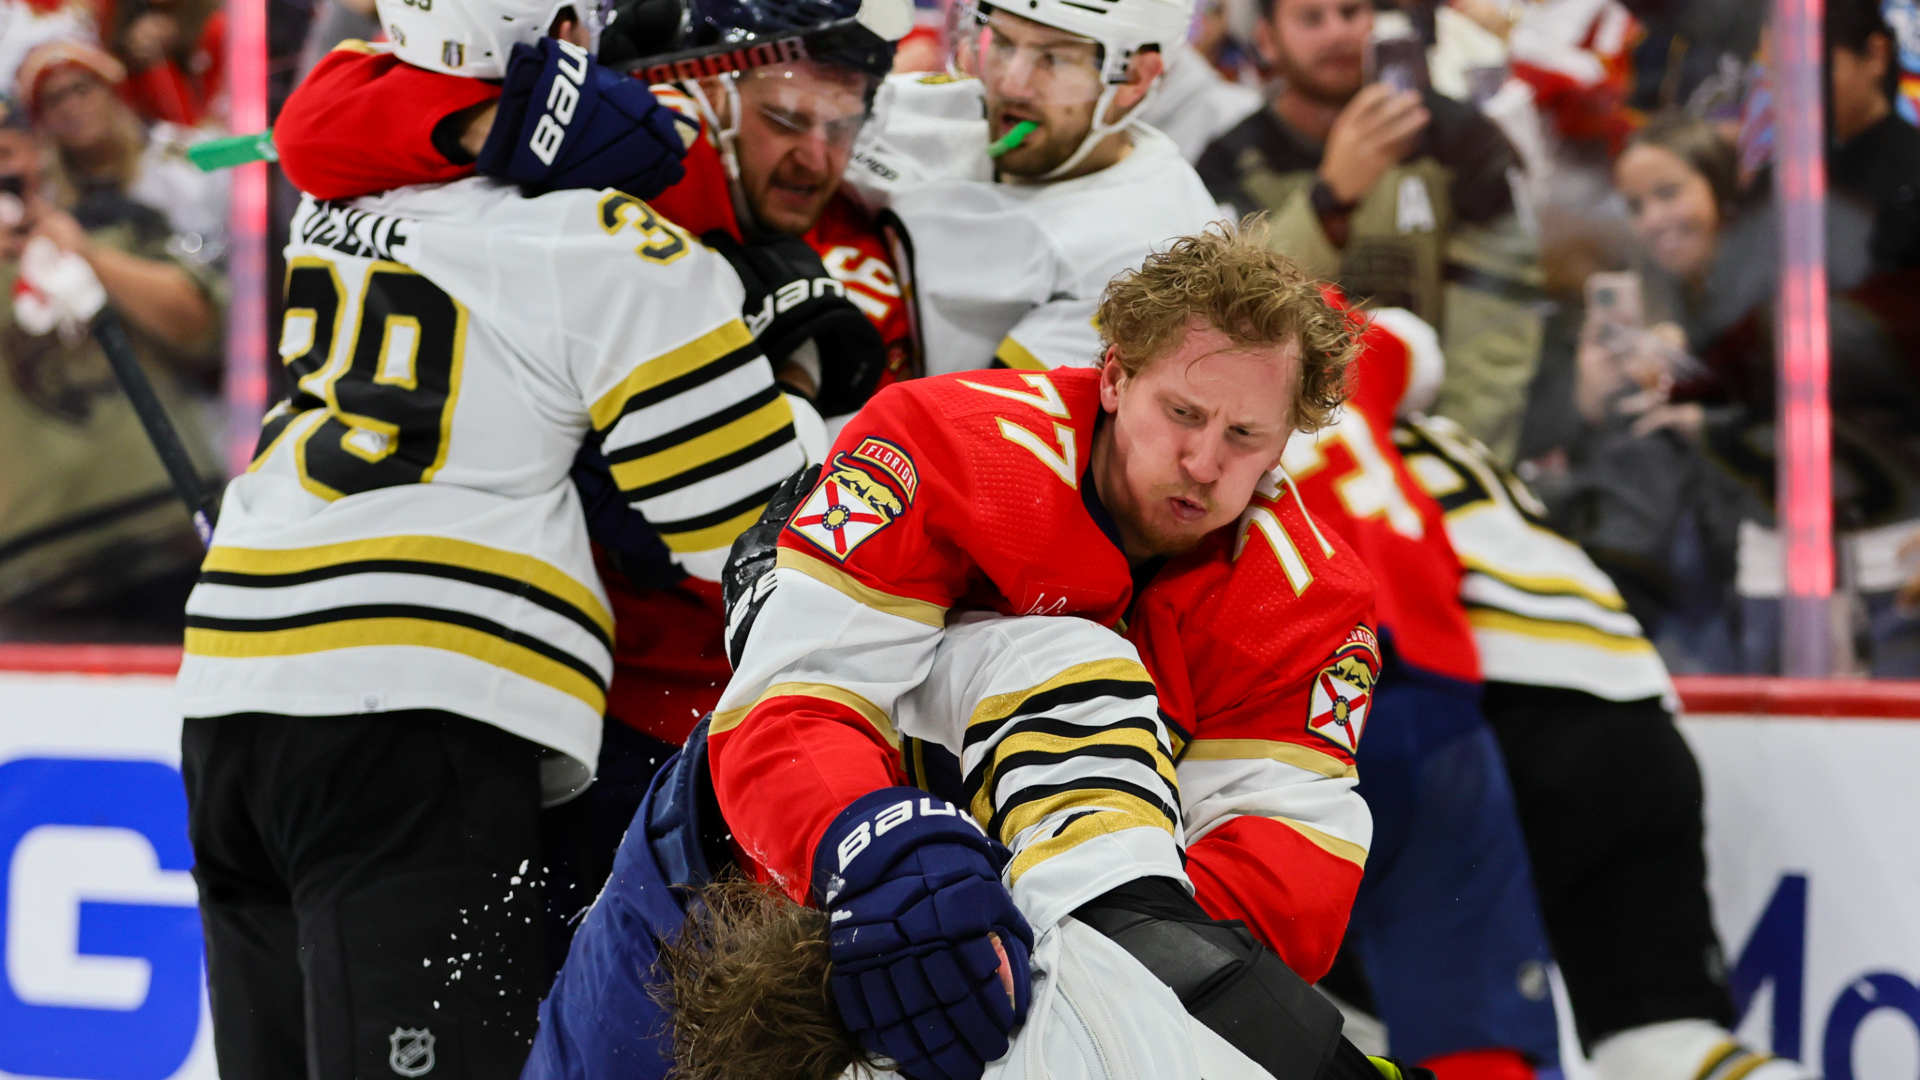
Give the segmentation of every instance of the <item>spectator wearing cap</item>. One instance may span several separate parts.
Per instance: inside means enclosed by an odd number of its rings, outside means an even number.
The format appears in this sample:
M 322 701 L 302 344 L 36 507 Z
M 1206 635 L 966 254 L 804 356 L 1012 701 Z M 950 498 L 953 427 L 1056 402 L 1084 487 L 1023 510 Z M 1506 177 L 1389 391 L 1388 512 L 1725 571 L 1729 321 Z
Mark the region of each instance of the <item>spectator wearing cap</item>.
M 18 74 L 19 96 L 57 151 L 59 168 L 53 178 L 57 199 L 70 205 L 105 196 L 122 196 L 161 212 L 172 234 L 175 253 L 191 264 L 213 262 L 224 251 L 228 182 L 226 172 L 203 172 L 186 160 L 186 148 L 204 136 L 166 121 L 145 125 L 116 93 L 125 85 L 126 69 L 108 53 L 76 39 L 45 43 L 29 53 Z
M 0 98 L 0 287 L 9 301 L 0 303 L 0 460 L 8 464 L 0 473 L 0 639 L 179 641 L 185 597 L 197 575 L 200 546 L 131 407 L 115 381 L 90 324 L 104 301 L 119 308 L 143 367 L 205 476 L 217 476 L 216 457 L 192 382 L 215 371 L 220 349 L 218 292 L 165 251 L 168 231 L 159 215 L 120 196 L 84 201 L 69 214 L 43 197 L 46 155 L 23 110 Z

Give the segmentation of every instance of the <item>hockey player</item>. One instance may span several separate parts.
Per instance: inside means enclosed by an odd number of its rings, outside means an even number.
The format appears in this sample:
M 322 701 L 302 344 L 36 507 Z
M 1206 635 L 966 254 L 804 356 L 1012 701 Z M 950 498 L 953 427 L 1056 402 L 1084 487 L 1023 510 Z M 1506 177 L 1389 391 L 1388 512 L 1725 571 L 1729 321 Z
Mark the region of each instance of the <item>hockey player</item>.
M 666 884 L 704 881 L 713 866 L 736 861 L 831 915 L 836 1009 L 865 1045 L 916 1077 L 971 1076 L 1002 1054 L 1025 997 L 1027 949 L 1071 913 L 1111 936 L 1177 992 L 1186 1009 L 1277 1076 L 1321 1076 L 1330 1039 L 1302 1061 L 1304 984 L 1253 946 L 1261 936 L 1312 978 L 1330 961 L 1366 846 L 1366 808 L 1352 797 L 1351 751 L 1366 720 L 1377 652 L 1362 617 L 1369 589 L 1349 551 L 1324 538 L 1285 488 L 1254 489 L 1294 423 L 1312 426 L 1338 395 L 1346 322 L 1262 246 L 1217 234 L 1182 242 L 1112 289 L 1101 325 L 1116 341 L 1106 394 L 1088 371 L 939 378 L 887 390 L 844 431 L 834 458 L 738 543 L 727 578 L 743 686 L 657 783 L 543 1010 L 533 1075 L 597 1076 L 660 1061 L 658 1009 L 644 984 L 658 941 L 676 930 L 680 898 Z M 1087 612 L 1111 621 L 1126 609 L 1132 646 L 1088 620 L 1018 611 Z M 1017 1006 L 1007 1008 L 991 936 L 1010 959 Z M 1156 357 L 1124 376 L 1120 348 Z M 1246 345 L 1206 328 L 1215 321 L 1239 328 Z M 1001 858 L 967 815 L 1012 849 Z M 1245 919 L 1250 931 L 1214 925 L 1220 915 Z M 1054 455 L 1033 428 L 1050 422 Z
M 1175 237 L 1197 233 L 1221 215 L 1173 141 L 1138 121 L 1138 113 L 1165 67 L 1161 53 L 1185 40 L 1192 0 L 1121 0 L 1095 8 L 1068 0 L 1038 0 L 998 7 L 969 0 L 955 5 L 956 71 L 971 77 L 899 75 L 885 82 L 846 179 L 871 212 L 889 211 L 902 221 L 917 255 L 912 270 L 928 373 L 943 373 L 999 365 L 1026 370 L 1095 364 L 1103 346 L 1091 319 L 1108 281 Z
M 612 618 L 589 553 L 584 516 L 567 472 L 584 441 L 599 443 L 626 505 L 645 518 L 687 573 L 716 576 L 734 536 L 756 519 L 775 485 L 803 462 L 789 405 L 739 315 L 743 288 L 726 263 L 630 194 L 570 189 L 537 196 L 490 180 L 469 179 L 342 202 L 304 200 L 293 221 L 282 353 L 292 389 L 269 416 L 253 466 L 230 485 L 201 581 L 191 598 L 179 692 L 187 718 L 183 746 L 221 1072 L 225 1076 L 516 1075 L 543 986 L 535 823 L 540 806 L 577 794 L 593 773 L 611 659 Z M 421 7 L 381 2 L 400 62 L 468 78 L 500 78 L 509 49 L 554 34 L 579 112 L 605 105 L 621 90 L 584 79 L 594 26 L 557 0 L 472 0 Z
M 907 383 L 883 393 L 843 431 L 824 475 L 788 521 L 756 615 L 729 631 L 740 660 L 710 729 L 716 799 L 750 869 L 802 901 L 810 897 L 818 868 L 857 839 L 864 816 L 907 782 L 955 793 L 1015 855 L 1005 874 L 1014 904 L 1042 931 L 1088 900 L 1141 879 L 1193 880 L 1208 911 L 1337 913 L 1365 847 L 1346 764 L 1366 711 L 1371 633 L 1356 637 L 1352 615 L 1332 615 L 1354 579 L 1343 550 L 1321 540 L 1298 508 L 1257 504 L 1242 534 L 1220 530 L 1242 516 L 1294 427 L 1315 427 L 1337 399 L 1347 324 L 1291 266 L 1245 237 L 1218 232 L 1182 240 L 1112 286 L 1100 311 L 1108 363 L 1098 371 L 1012 372 Z M 1158 724 L 1082 725 L 1071 719 L 1076 704 L 1118 692 L 1098 668 L 1001 692 L 961 730 L 942 709 L 925 715 L 912 701 L 961 611 L 1081 616 L 1110 625 L 1128 612 L 1136 583 L 1179 574 L 1181 552 L 1223 563 L 1239 538 L 1244 556 L 1271 560 L 1270 592 L 1244 606 L 1188 600 L 1177 605 L 1188 663 L 1237 663 L 1235 625 L 1258 624 L 1245 637 L 1287 643 L 1297 634 L 1335 632 L 1325 645 L 1281 644 L 1283 664 L 1253 656 L 1244 676 L 1156 669 L 1171 704 L 1193 694 L 1209 780 L 1183 786 L 1188 800 L 1213 792 L 1226 804 L 1181 860 L 1182 822 L 1167 788 L 1173 761 L 1147 737 Z M 898 1059 L 990 1061 L 992 1042 L 951 1043 L 957 1025 L 972 1025 L 981 934 L 916 925 L 888 938 L 886 908 L 902 896 L 995 895 L 1001 873 L 978 859 L 942 850 L 902 861 L 892 875 L 815 901 L 922 958 L 938 997 L 893 1005 L 869 986 L 840 983 L 840 1008 L 868 1046 Z M 1301 891 L 1262 891 L 1276 877 Z M 901 1042 L 909 1016 L 920 1041 Z M 986 1013 L 1002 1033 L 1014 1018 Z
M 1414 415 L 1394 429 L 1409 472 L 1445 512 L 1445 529 L 1462 568 L 1461 591 L 1486 678 L 1485 712 L 1501 743 L 1529 847 L 1546 930 L 1571 1000 L 1577 1031 L 1602 1080 L 1803 1080 L 1809 1073 L 1796 1062 L 1770 1061 L 1728 1033 L 1734 1017 L 1705 885 L 1701 782 L 1696 762 L 1671 717 L 1672 688 L 1666 670 L 1609 578 L 1576 545 L 1546 529 L 1534 495 L 1457 425 L 1443 418 Z
M 741 77 L 706 80 L 707 124 L 692 99 L 667 89 L 660 96 L 683 111 L 678 135 L 604 112 L 580 122 L 622 124 L 623 148 L 666 143 L 677 166 L 648 192 L 649 207 L 695 235 L 722 246 L 747 284 L 750 313 L 772 312 L 775 293 L 807 281 L 812 299 L 753 325 L 764 350 L 781 362 L 798 350 L 800 362 L 779 367 L 782 384 L 806 395 L 829 417 L 857 408 L 874 386 L 913 374 L 918 353 L 904 280 L 896 270 L 893 244 L 837 187 L 874 86 L 890 65 L 892 45 L 879 41 L 819 60 L 777 65 Z M 501 170 L 505 154 L 486 155 L 470 127 L 496 109 L 508 125 L 531 132 L 526 106 L 544 101 L 540 83 L 524 75 L 507 81 L 533 85 L 502 96 L 499 87 L 397 64 L 377 51 L 343 47 L 328 56 L 289 99 L 275 132 L 282 164 L 299 187 L 320 197 L 341 198 L 393 186 Z M 608 729 L 622 751 L 644 764 L 630 797 L 637 801 L 647 774 L 713 705 L 728 674 L 720 638 L 723 621 L 718 588 L 662 562 L 665 551 L 612 525 L 595 535 L 643 553 L 603 566 L 616 617 L 615 670 L 607 711 L 628 729 Z M 649 33 L 647 13 L 625 4 L 601 47 L 606 56 L 633 58 L 685 44 L 784 32 L 853 13 L 859 4 L 824 4 L 796 11 L 783 5 L 698 0 L 685 5 L 683 40 Z M 395 122 L 386 103 L 398 92 L 421 104 L 409 121 Z M 848 340 L 863 315 L 880 337 L 870 345 Z M 549 78 L 563 58 L 529 57 L 530 70 Z M 635 802 L 612 809 L 615 842 Z M 615 494 L 603 477 L 581 474 L 597 493 Z M 570 186 L 565 175 L 542 177 L 551 186 Z M 682 25 L 681 5 L 674 3 L 673 27 Z M 590 71 L 613 73 L 590 60 Z
M 1312 512 L 1346 537 L 1375 576 L 1377 612 L 1386 660 L 1359 760 L 1365 795 L 1378 826 L 1366 877 L 1357 896 L 1348 944 L 1366 978 L 1344 980 L 1344 965 L 1326 985 L 1358 998 L 1350 983 L 1371 984 L 1372 1004 L 1385 1021 L 1396 1053 L 1432 1069 L 1441 1080 L 1525 1078 L 1557 1061 L 1557 1034 L 1547 979 L 1548 952 L 1511 792 L 1494 736 L 1479 708 L 1481 674 L 1473 636 L 1459 597 L 1460 570 L 1437 505 L 1415 484 L 1390 437 L 1396 407 L 1431 396 L 1440 384 L 1442 362 L 1435 333 L 1409 311 L 1373 311 L 1355 366 L 1353 391 L 1336 422 L 1290 441 L 1283 463 Z

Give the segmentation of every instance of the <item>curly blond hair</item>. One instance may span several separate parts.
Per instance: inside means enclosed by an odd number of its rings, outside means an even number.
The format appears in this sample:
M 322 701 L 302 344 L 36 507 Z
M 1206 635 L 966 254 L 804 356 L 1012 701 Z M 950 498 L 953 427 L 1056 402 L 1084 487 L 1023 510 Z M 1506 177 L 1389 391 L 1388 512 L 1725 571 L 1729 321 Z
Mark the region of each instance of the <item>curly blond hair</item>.
M 1325 299 L 1322 287 L 1288 258 L 1268 248 L 1264 217 L 1257 215 L 1245 219 L 1237 229 L 1222 223 L 1174 242 L 1166 251 L 1150 255 L 1139 269 L 1122 272 L 1106 288 L 1096 320 L 1105 343 L 1113 347 L 1121 367 L 1130 378 L 1176 349 L 1198 323 L 1224 333 L 1239 348 L 1299 345 L 1299 381 L 1294 398 L 1293 427 L 1310 432 L 1325 426 L 1348 395 L 1348 368 L 1355 351 L 1357 322 Z

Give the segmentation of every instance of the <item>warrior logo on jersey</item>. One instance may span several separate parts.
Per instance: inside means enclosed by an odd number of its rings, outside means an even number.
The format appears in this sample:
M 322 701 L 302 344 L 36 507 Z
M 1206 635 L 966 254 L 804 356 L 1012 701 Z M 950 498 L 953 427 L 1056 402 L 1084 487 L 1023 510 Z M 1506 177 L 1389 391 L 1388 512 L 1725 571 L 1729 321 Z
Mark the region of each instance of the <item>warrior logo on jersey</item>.
M 917 490 L 918 478 L 914 463 L 900 448 L 883 440 L 868 438 L 852 452 L 835 454 L 832 470 L 826 474 L 790 522 L 791 529 L 837 560 L 844 561 L 859 545 L 904 513 Z
M 1380 654 L 1376 637 L 1370 629 L 1363 625 L 1354 627 L 1345 642 L 1316 676 L 1310 699 L 1308 729 L 1351 752 L 1355 752 L 1360 741 L 1380 666 Z

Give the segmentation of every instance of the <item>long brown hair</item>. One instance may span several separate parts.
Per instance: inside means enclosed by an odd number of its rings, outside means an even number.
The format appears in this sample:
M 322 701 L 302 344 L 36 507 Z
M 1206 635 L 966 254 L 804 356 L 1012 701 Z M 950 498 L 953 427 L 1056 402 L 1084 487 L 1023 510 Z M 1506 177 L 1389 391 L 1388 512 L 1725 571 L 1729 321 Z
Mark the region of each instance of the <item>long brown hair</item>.
M 655 997 L 671 1012 L 674 1080 L 834 1080 L 856 1063 L 869 1064 L 872 1058 L 840 1021 L 829 985 L 828 920 L 824 912 L 795 903 L 773 888 L 736 877 L 723 879 L 699 891 L 679 935 L 663 946 L 657 968 Z

